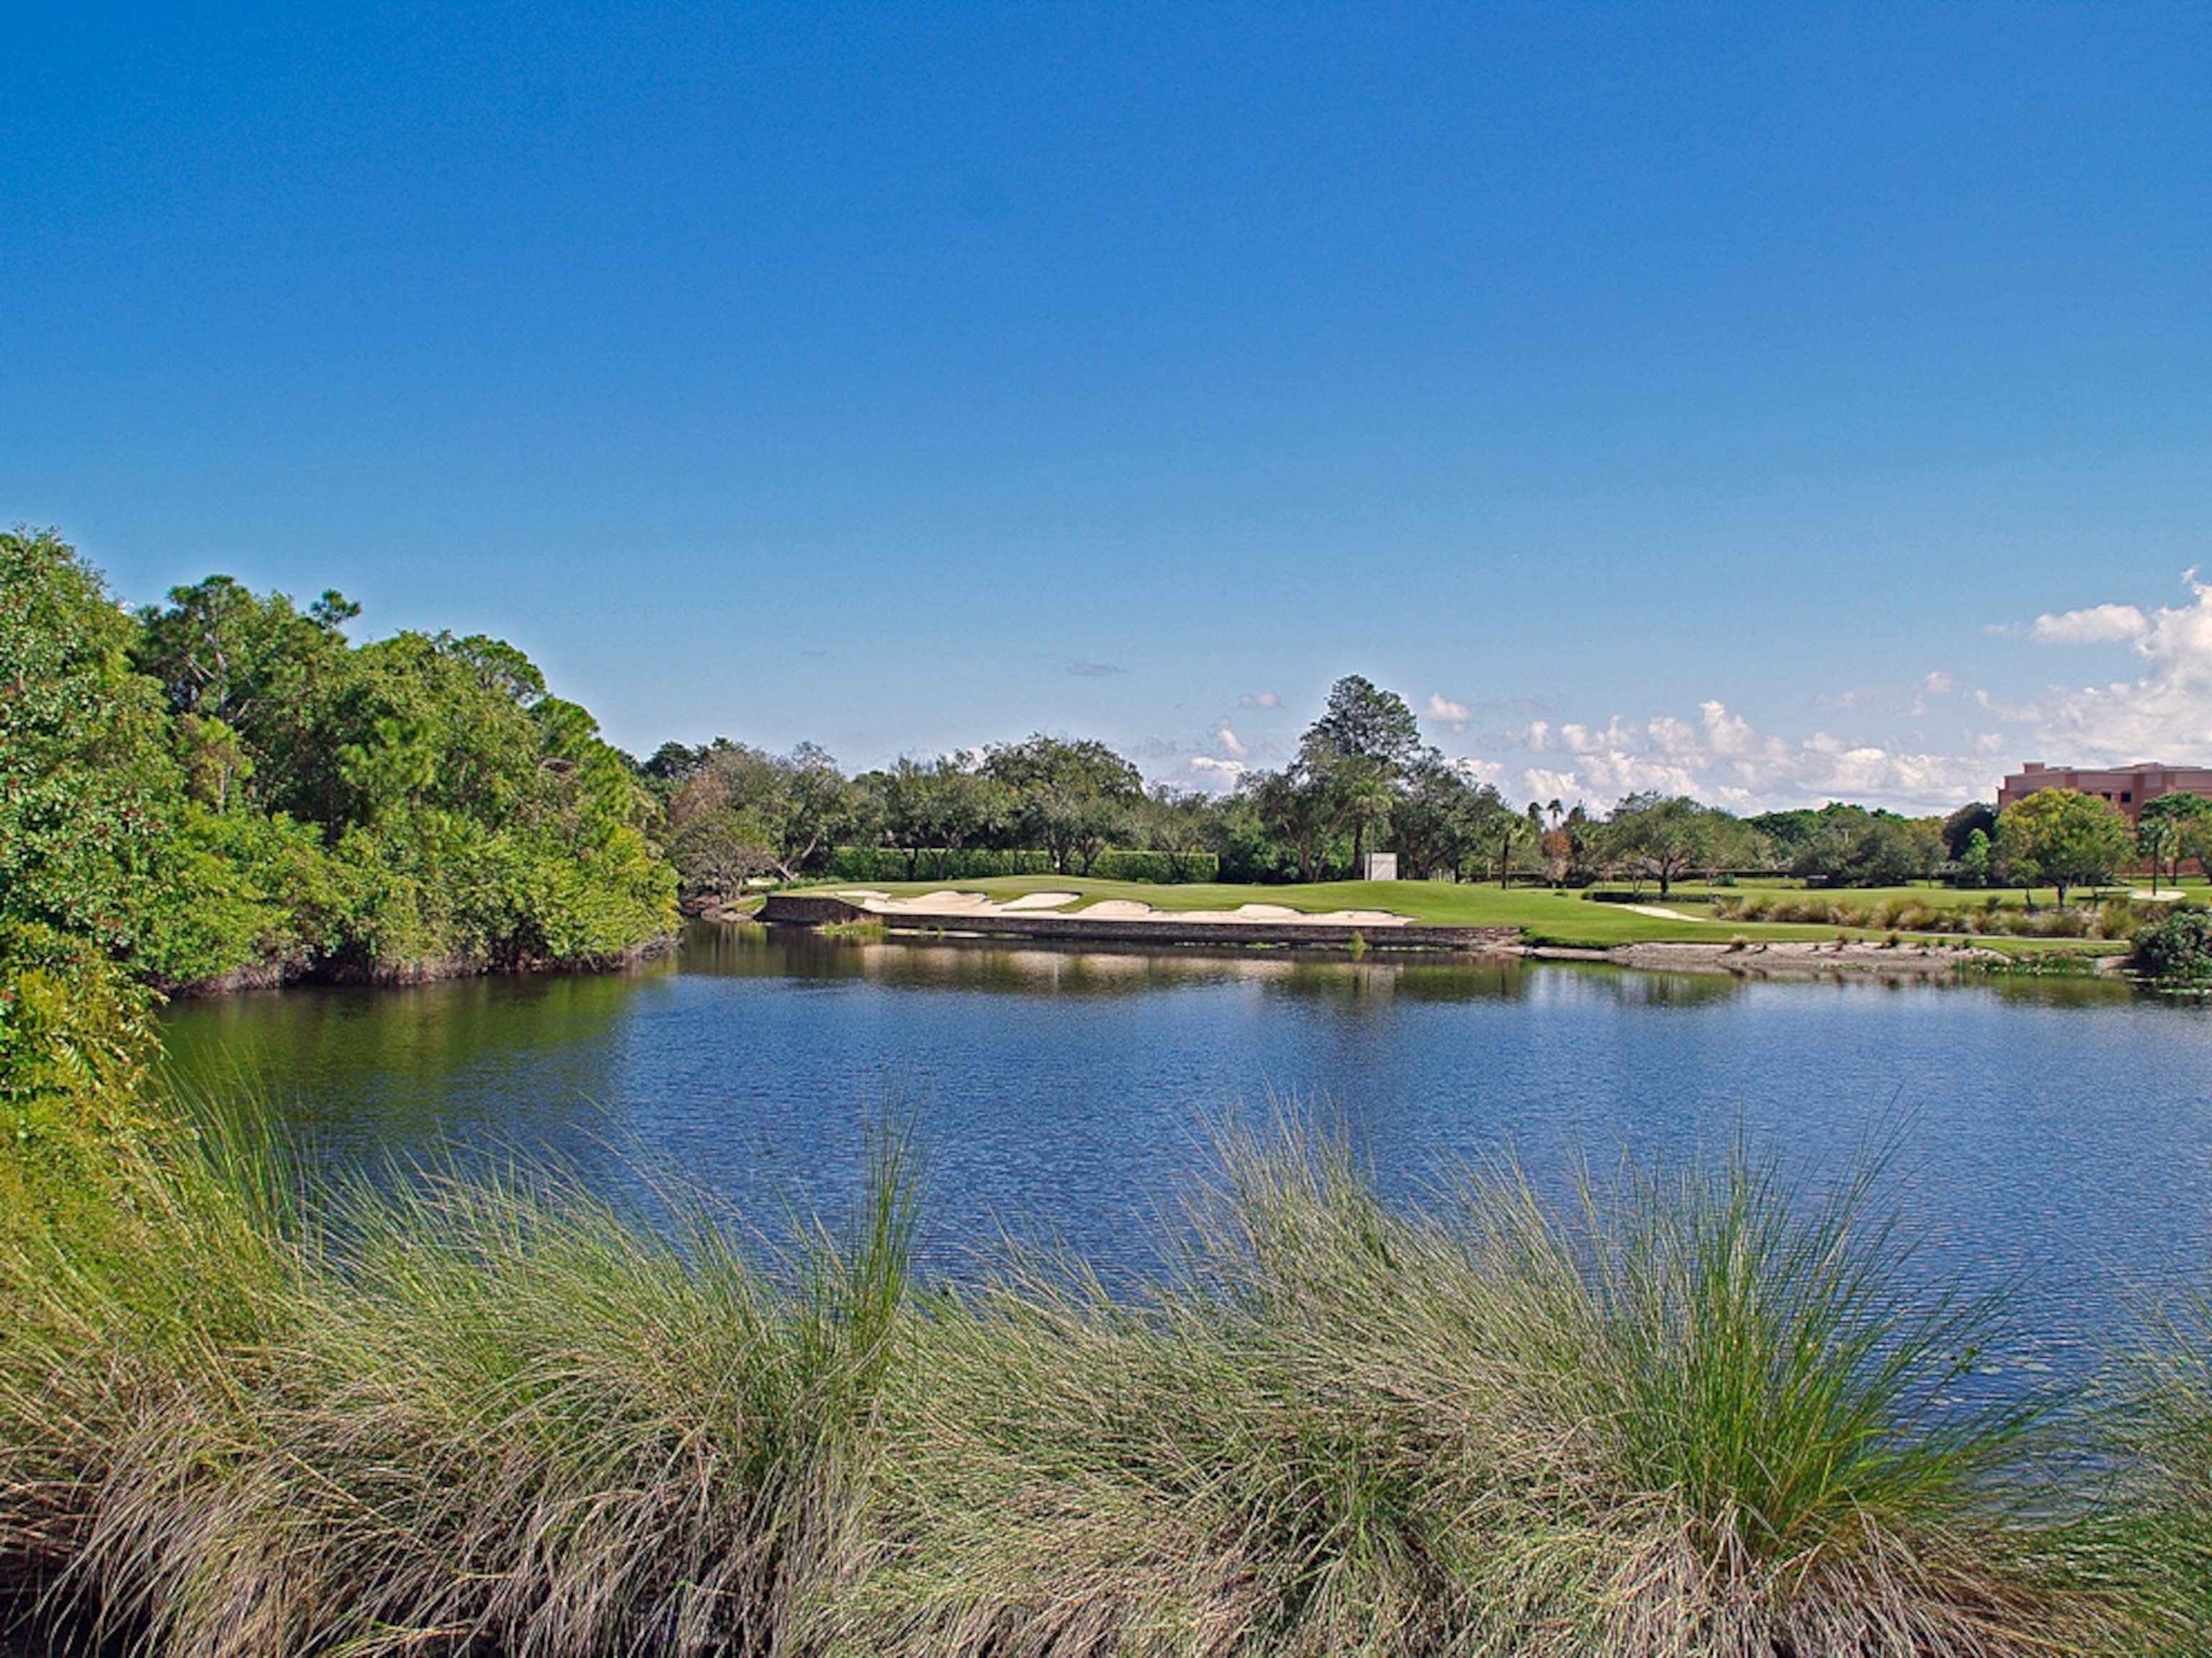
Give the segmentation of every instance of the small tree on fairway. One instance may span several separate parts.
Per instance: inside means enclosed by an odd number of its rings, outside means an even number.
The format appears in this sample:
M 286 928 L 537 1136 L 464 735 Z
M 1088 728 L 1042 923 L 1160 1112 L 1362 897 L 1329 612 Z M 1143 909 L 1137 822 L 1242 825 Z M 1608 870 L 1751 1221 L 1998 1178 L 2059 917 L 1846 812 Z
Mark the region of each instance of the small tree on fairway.
M 2212 834 L 2212 802 L 2186 792 L 2172 791 L 2154 798 L 2142 808 L 2136 831 L 2137 847 L 2151 865 L 2153 893 L 2157 893 L 2161 863 L 2179 882 L 2179 864 L 2185 857 L 2196 854 Z
M 1674 881 L 1708 863 L 1720 813 L 1686 796 L 1667 797 L 1651 792 L 1628 795 L 1617 805 L 1606 825 L 1603 843 L 1608 859 L 1638 876 L 1656 879 L 1663 899 Z
M 2102 885 L 2127 859 L 2135 848 L 2135 835 L 2124 814 L 2109 802 L 2070 789 L 2048 789 L 2036 792 L 2007 808 L 1999 817 L 1997 844 L 2002 861 L 2022 883 L 2046 882 L 2057 887 L 2061 908 L 2073 887 Z

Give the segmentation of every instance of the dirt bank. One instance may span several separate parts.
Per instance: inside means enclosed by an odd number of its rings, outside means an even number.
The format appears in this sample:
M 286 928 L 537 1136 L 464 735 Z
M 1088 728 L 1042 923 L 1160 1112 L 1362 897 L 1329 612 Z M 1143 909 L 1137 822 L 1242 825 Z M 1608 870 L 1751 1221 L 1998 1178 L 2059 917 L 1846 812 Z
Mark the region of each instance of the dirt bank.
M 2004 960 L 2001 953 L 1982 948 L 1857 941 L 1846 942 L 1811 941 L 1761 942 L 1643 942 L 1597 949 L 1531 946 L 1526 953 L 1538 959 L 1595 960 L 1649 971 L 1724 974 L 1741 978 L 1804 979 L 1840 976 L 1925 978 L 1948 977 L 1970 966 Z

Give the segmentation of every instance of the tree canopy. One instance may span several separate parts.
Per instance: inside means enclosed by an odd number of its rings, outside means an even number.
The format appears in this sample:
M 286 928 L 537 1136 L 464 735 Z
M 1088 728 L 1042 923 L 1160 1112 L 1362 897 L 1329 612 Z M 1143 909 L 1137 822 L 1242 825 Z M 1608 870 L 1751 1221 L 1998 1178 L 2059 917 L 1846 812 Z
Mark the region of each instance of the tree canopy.
M 2045 788 L 2011 805 L 2000 814 L 1996 843 L 1999 856 L 2013 879 L 2025 886 L 2048 884 L 2057 887 L 2062 908 L 2072 887 L 2106 884 L 2134 851 L 2135 838 L 2124 814 L 2109 802 L 2070 789 Z
M 637 948 L 672 927 L 674 876 L 645 832 L 653 804 L 585 710 L 548 695 L 542 676 L 519 650 L 492 638 L 406 632 L 356 647 L 342 632 L 358 609 L 331 592 L 303 612 L 283 594 L 256 594 L 224 576 L 172 591 L 167 604 L 127 614 L 70 547 L 49 532 L 0 535 L 0 670 L 16 693 L 0 700 L 0 917 L 48 926 L 93 943 L 130 971 L 162 984 L 318 972 L 388 978 L 459 966 L 605 958 Z

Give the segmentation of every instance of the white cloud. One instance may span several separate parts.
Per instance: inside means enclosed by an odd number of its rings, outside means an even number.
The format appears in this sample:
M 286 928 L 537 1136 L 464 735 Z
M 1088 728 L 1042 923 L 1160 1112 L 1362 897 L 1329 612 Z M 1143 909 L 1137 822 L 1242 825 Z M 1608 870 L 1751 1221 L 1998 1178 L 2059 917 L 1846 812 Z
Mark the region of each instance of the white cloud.
M 1496 783 L 1510 800 L 1578 802 L 1601 811 L 1631 792 L 1682 793 L 1745 813 L 1841 799 L 1927 814 L 1992 795 L 2001 777 L 2024 753 L 2083 765 L 2159 759 L 2173 764 L 2212 762 L 2212 586 L 2190 575 L 2188 603 L 2152 609 L 2117 602 L 2039 617 L 2031 628 L 2006 631 L 2045 643 L 2127 643 L 2141 667 L 2136 677 L 2100 686 L 2051 688 L 2031 699 L 1961 688 L 1951 672 L 1936 668 L 1919 678 L 1818 699 L 1832 728 L 1788 735 L 1764 729 L 1717 700 L 1638 718 L 1563 719 L 1547 710 L 1517 730 L 1476 729 L 1477 709 L 1539 711 L 1530 703 L 1463 703 L 1432 692 L 1423 717 L 1461 734 L 1474 753 L 1455 761 L 1472 777 Z M 1194 741 L 1149 743 L 1139 757 L 1149 777 L 1215 790 L 1232 788 L 1248 771 L 1286 763 L 1280 744 L 1239 734 L 1225 716 Z M 1240 696 L 1239 708 L 1270 710 L 1282 706 L 1274 692 Z
M 1616 715 L 1604 725 L 1537 721 L 1503 740 L 1504 758 L 1485 765 L 1510 798 L 1557 799 L 1602 810 L 1632 792 L 1685 794 L 1744 812 L 1838 798 L 1920 811 L 1942 810 L 1990 793 L 1996 776 L 1988 753 L 1950 756 L 1824 733 L 1796 741 L 1761 731 L 1717 700 L 1708 700 L 1692 720 L 1668 714 L 1634 722 Z
M 2064 617 L 2039 619 L 2036 637 L 2044 637 L 2044 622 L 2110 614 L 2133 617 L 2136 625 L 2130 634 L 2096 637 L 2132 638 L 2134 651 L 2147 665 L 2138 679 L 2052 695 L 2052 707 L 2039 735 L 2046 749 L 2075 763 L 2120 762 L 2156 759 L 2198 765 L 2212 753 L 2212 585 L 2197 582 L 2194 570 L 2185 578 L 2195 596 L 2193 603 L 2142 613 L 2127 606 L 2106 605 Z
M 1133 757 L 1149 782 L 1218 792 L 1233 789 L 1242 777 L 1255 767 L 1280 764 L 1281 755 L 1272 744 L 1247 742 L 1224 716 L 1194 743 L 1155 736 L 1139 745 Z
M 2131 605 L 2107 603 L 2084 609 L 2038 616 L 2029 635 L 2036 643 L 2069 645 L 2108 643 L 2139 639 L 2149 630 L 2150 624 L 2142 611 Z

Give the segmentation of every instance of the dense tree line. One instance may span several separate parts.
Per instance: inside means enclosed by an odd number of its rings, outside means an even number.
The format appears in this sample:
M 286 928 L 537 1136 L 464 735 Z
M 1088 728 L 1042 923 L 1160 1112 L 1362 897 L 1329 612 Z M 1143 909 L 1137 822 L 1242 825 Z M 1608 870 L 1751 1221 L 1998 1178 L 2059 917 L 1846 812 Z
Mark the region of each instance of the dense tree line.
M 52 533 L 0 533 L 0 922 L 84 941 L 160 984 L 325 974 L 374 978 L 623 955 L 672 930 L 675 875 L 649 836 L 657 804 L 583 708 L 554 697 L 526 656 L 497 639 L 405 632 L 357 646 L 343 632 L 358 609 L 332 592 L 307 607 L 215 576 L 133 614 L 113 601 L 99 575 Z
M 1869 887 L 1940 879 L 1966 885 L 2094 886 L 2139 858 L 2170 871 L 2212 850 L 2212 802 L 2171 796 L 2147 813 L 2141 841 L 2108 802 L 2053 790 L 1999 817 L 1985 804 L 1919 820 L 1848 803 L 1741 817 L 1684 796 L 1632 793 L 1601 815 L 1560 803 L 1513 805 L 1468 765 L 1422 743 L 1415 715 L 1401 697 L 1353 675 L 1339 680 L 1287 766 L 1248 774 L 1224 796 L 1148 786 L 1135 767 L 1100 742 L 1045 736 L 846 777 L 829 755 L 811 746 L 780 757 L 721 740 L 696 747 L 666 744 L 641 770 L 663 805 L 666 836 L 691 893 L 725 899 L 759 880 L 792 881 L 836 873 L 841 849 L 887 849 L 896 876 L 939 880 L 984 867 L 1089 875 L 1115 847 L 1156 854 L 1167 880 L 1206 875 L 1233 882 L 1323 881 L 1355 875 L 1367 850 L 1394 850 L 1406 878 L 1580 885 L 1607 879 L 1655 883 L 1662 897 L 1680 881 L 1754 873 L 1792 875 L 1820 887 Z
M 1416 718 L 1401 697 L 1354 675 L 1338 681 L 1289 765 L 1247 774 L 1224 796 L 1147 783 L 1136 767 L 1101 742 L 1035 735 L 1025 740 L 846 776 L 827 753 L 810 744 L 782 757 L 720 739 L 696 747 L 666 744 L 639 769 L 662 808 L 657 823 L 692 893 L 726 898 L 760 881 L 793 881 L 836 874 L 841 850 L 888 850 L 893 875 L 915 881 L 1001 868 L 1087 876 L 1134 850 L 1151 858 L 1149 880 L 1216 879 L 1234 883 L 1314 881 L 1356 876 L 1366 850 L 1392 850 L 1404 878 L 1582 886 L 1608 879 L 1655 883 L 1662 896 L 1679 881 L 1741 875 L 1790 875 L 1816 887 L 1862 888 L 1937 880 L 1977 887 L 2096 886 L 2139 863 L 2172 877 L 2185 863 L 2212 863 L 2212 801 L 2170 795 L 2147 808 L 2139 835 L 2108 802 L 2051 790 L 2000 816 L 1986 803 L 1922 819 L 1845 802 L 1741 817 L 1686 796 L 1632 793 L 1600 814 L 1560 803 L 1513 805 L 1474 767 L 1420 742 Z
M 0 921 L 84 942 L 156 984 L 325 975 L 372 978 L 622 956 L 670 931 L 677 893 L 726 901 L 752 886 L 848 874 L 857 856 L 879 878 L 943 879 L 991 868 L 1250 882 L 1345 879 L 1370 850 L 1392 850 L 1407 878 L 1581 885 L 1606 878 L 1656 884 L 1769 871 L 1827 887 L 1885 886 L 1930 878 L 1995 886 L 2094 886 L 2139 860 L 2159 879 L 2212 852 L 2212 804 L 2184 795 L 2153 802 L 2137 834 L 2108 802 L 2054 789 L 1997 814 L 1984 805 L 1924 820 L 1842 803 L 1743 818 L 1683 796 L 1633 793 L 1605 813 L 1508 801 L 1474 768 L 1425 744 L 1405 699 L 1356 675 L 1337 681 L 1290 763 L 1217 796 L 1152 785 L 1104 743 L 1046 735 L 849 775 L 818 747 L 779 755 L 732 741 L 665 745 L 641 765 L 603 741 L 586 710 L 554 696 L 525 655 L 496 639 L 409 631 L 358 645 L 345 636 L 357 608 L 333 592 L 307 606 L 215 576 L 133 613 L 54 535 L 17 531 L 0 541 Z

